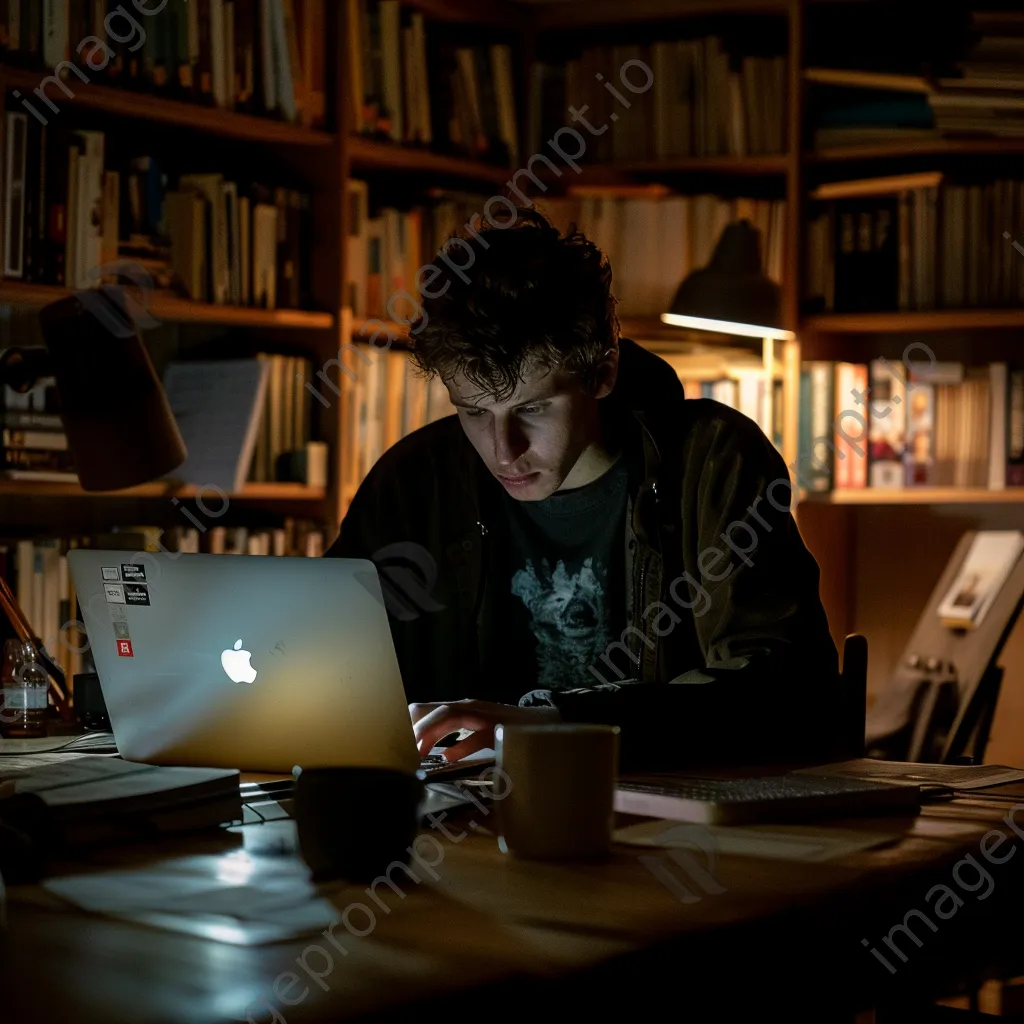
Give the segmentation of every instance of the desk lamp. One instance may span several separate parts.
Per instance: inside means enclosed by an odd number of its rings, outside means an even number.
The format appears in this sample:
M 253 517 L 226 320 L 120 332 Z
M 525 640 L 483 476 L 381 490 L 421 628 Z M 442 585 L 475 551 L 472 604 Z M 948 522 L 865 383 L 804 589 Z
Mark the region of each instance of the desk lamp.
M 24 394 L 43 377 L 54 377 L 60 402 L 60 413 L 74 465 L 84 491 L 115 491 L 160 478 L 183 463 L 188 454 L 165 394 L 137 329 L 117 330 L 112 326 L 125 323 L 126 302 L 121 287 L 107 286 L 89 291 L 85 302 L 75 293 L 44 308 L 39 316 L 46 347 L 11 348 L 0 353 L 0 383 Z M 20 640 L 31 642 L 50 678 L 58 709 L 66 707 L 66 683 L 62 670 L 48 657 L 41 639 L 33 635 L 29 622 L 4 579 L 0 576 L 0 604 Z
M 689 274 L 679 286 L 669 312 L 662 313 L 660 319 L 668 325 L 729 335 L 762 339 L 762 359 L 766 380 L 770 383 L 774 375 L 774 341 L 794 342 L 796 335 L 782 326 L 780 289 L 762 270 L 760 232 L 744 219 L 729 224 L 723 231 L 708 265 Z

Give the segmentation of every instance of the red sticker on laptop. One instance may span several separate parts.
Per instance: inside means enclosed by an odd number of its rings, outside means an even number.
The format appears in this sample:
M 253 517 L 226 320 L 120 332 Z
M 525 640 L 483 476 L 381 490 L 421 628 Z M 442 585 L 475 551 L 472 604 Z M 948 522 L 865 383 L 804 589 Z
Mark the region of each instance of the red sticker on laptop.
M 133 653 L 132 644 L 130 639 L 117 639 L 117 645 L 118 655 L 124 657 L 133 657 Z

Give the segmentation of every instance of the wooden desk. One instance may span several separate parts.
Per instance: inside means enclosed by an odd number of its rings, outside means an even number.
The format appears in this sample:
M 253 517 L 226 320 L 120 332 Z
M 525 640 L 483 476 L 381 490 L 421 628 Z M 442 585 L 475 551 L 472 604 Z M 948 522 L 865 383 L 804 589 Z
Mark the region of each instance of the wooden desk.
M 1002 820 L 1013 804 L 972 799 L 929 808 L 919 819 L 898 821 L 903 837 L 893 845 L 814 865 L 723 855 L 716 873 L 724 891 L 684 905 L 642 865 L 637 847 L 619 846 L 608 864 L 565 865 L 518 862 L 499 853 L 494 837 L 471 831 L 456 842 L 434 831 L 443 852 L 432 879 L 416 884 L 397 872 L 404 899 L 381 886 L 388 913 L 368 901 L 364 886 L 341 886 L 330 896 L 340 910 L 361 902 L 377 909 L 373 928 L 360 938 L 339 925 L 334 929 L 346 952 L 337 952 L 323 936 L 245 949 L 93 916 L 65 907 L 34 886 L 10 890 L 6 944 L 0 955 L 0 1013 L 5 1024 L 73 1021 L 77 1024 L 203 1023 L 228 1021 L 287 1022 L 411 1019 L 430 1013 L 486 1015 L 487 1019 L 563 1020 L 566 995 L 578 1018 L 667 1006 L 690 1020 L 750 1019 L 751 1011 L 783 1007 L 788 1020 L 829 1021 L 824 1005 L 871 1006 L 878 996 L 935 985 L 1000 959 L 1002 923 L 1018 924 L 1024 853 L 996 866 L 981 857 L 981 837 L 992 827 L 1008 834 L 999 855 L 1024 843 Z M 84 870 L 247 849 L 258 865 L 280 857 L 279 842 L 292 835 L 292 822 L 284 821 L 148 849 L 94 851 L 76 865 Z M 896 935 L 908 961 L 902 964 L 880 941 L 913 908 L 928 910 L 927 892 L 940 881 L 956 890 L 964 905 L 933 932 L 911 920 L 922 945 Z M 964 862 L 962 887 L 950 880 L 953 865 L 968 853 L 989 872 L 994 888 L 984 901 L 965 890 L 979 876 Z M 916 834 L 936 820 L 959 820 L 967 831 L 954 840 Z M 861 943 L 865 938 L 899 969 L 892 976 Z M 834 826 L 880 829 L 895 821 L 834 822 Z M 322 985 L 296 966 L 303 954 Z M 354 930 L 366 930 L 367 917 L 352 914 Z M 453 837 L 460 834 L 459 818 L 447 818 Z M 1018 819 L 1024 831 L 1024 794 Z

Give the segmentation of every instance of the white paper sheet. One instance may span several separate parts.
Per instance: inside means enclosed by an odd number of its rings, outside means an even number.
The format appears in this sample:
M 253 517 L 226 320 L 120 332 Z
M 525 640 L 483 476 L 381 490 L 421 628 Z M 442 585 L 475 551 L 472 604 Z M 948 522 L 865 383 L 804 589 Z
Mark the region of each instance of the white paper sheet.
M 719 853 L 775 860 L 819 862 L 898 841 L 904 833 L 867 832 L 845 829 L 827 829 L 810 825 L 728 826 L 681 825 L 677 822 L 661 820 L 640 822 L 615 831 L 614 841 L 631 845 L 664 848 L 691 848 L 696 845 L 704 849 L 713 849 Z
M 196 857 L 138 870 L 113 871 L 52 878 L 42 884 L 46 890 L 87 911 L 235 945 L 254 945 L 280 941 L 322 931 L 340 919 L 337 909 L 327 900 L 322 898 L 299 859 L 254 858 L 244 850 L 218 857 Z

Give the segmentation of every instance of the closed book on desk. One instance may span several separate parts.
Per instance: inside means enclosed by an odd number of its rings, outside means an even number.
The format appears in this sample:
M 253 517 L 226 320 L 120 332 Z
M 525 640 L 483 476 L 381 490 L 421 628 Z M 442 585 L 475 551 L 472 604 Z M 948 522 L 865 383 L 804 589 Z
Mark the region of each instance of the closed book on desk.
M 217 827 L 222 823 L 242 819 L 238 772 L 234 770 L 151 766 L 103 756 L 84 756 L 38 768 L 6 770 L 0 760 L 0 781 L 13 780 L 17 793 L 35 793 L 47 804 L 61 840 L 70 845 L 88 845 L 128 838 L 141 838 L 165 832 Z

